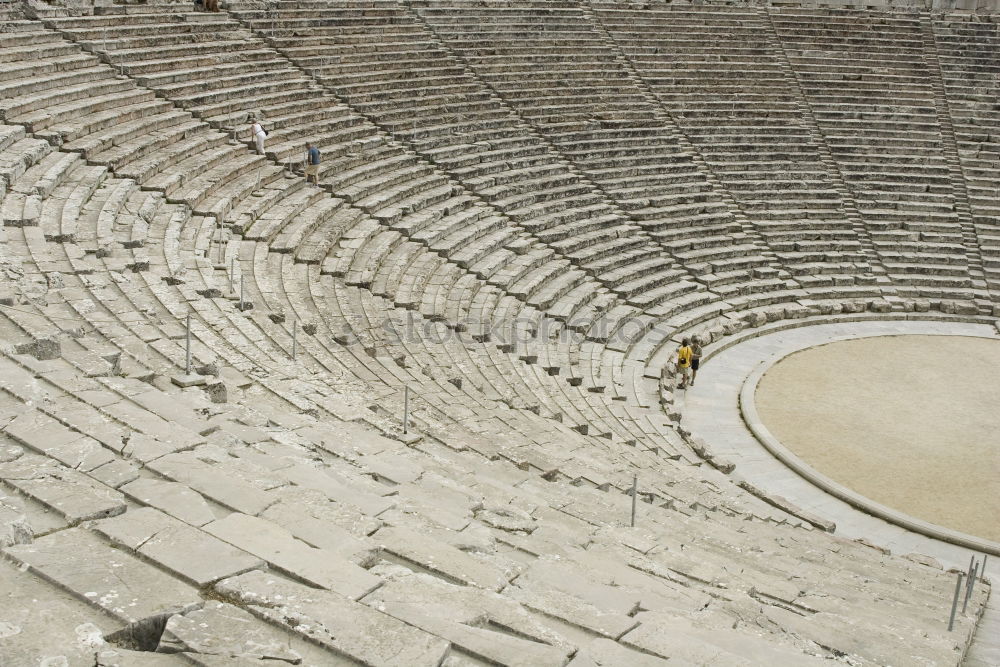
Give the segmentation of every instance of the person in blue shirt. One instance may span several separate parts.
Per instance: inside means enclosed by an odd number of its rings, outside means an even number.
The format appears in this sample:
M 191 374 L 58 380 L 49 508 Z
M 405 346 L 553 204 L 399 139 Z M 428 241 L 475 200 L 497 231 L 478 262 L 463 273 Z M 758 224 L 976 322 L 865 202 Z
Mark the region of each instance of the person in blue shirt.
M 314 183 L 318 185 L 319 166 L 321 157 L 319 149 L 307 142 L 306 144 L 307 154 L 305 172 L 306 183 L 308 183 L 311 176 Z

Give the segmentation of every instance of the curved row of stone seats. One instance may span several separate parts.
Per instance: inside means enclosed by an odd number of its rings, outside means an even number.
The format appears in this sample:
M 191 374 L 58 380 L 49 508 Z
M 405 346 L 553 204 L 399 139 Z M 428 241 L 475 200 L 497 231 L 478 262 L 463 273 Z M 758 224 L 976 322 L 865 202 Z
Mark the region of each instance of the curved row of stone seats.
M 398 446 L 351 429 L 347 448 L 335 422 L 320 425 L 310 418 L 280 413 L 280 406 L 251 393 L 251 403 L 223 416 L 196 390 L 181 390 L 139 382 L 98 382 L 86 396 L 94 401 L 99 386 L 120 396 L 118 403 L 102 406 L 117 426 L 143 418 L 179 436 L 177 429 L 164 419 L 197 426 L 183 452 L 132 436 L 120 451 L 129 453 L 111 470 L 101 472 L 97 487 L 81 477 L 88 473 L 69 474 L 62 463 L 52 463 L 16 451 L 0 471 L 4 483 L 27 497 L 25 515 L 33 521 L 55 505 L 68 497 L 76 514 L 64 516 L 63 524 L 47 519 L 30 544 L 7 548 L 7 558 L 111 614 L 117 626 L 134 623 L 150 616 L 169 614 L 182 623 L 182 614 L 204 604 L 196 589 L 209 586 L 213 597 L 223 597 L 280 625 L 281 619 L 265 611 L 280 597 L 305 593 L 322 597 L 322 608 L 336 604 L 352 617 L 367 613 L 361 605 L 350 605 L 345 596 L 383 610 L 379 627 L 392 629 L 392 618 L 420 625 L 422 621 L 385 602 L 388 594 L 427 605 L 428 587 L 453 586 L 456 581 L 467 584 L 466 591 L 503 586 L 515 576 L 523 580 L 510 590 L 508 603 L 537 619 L 562 618 L 552 631 L 568 632 L 564 623 L 583 628 L 598 628 L 593 615 L 604 618 L 599 627 L 607 627 L 607 614 L 627 615 L 638 604 L 648 612 L 607 635 L 623 639 L 622 644 L 602 647 L 628 662 L 627 646 L 669 657 L 696 650 L 688 639 L 684 646 L 664 645 L 651 638 L 643 624 L 681 623 L 690 628 L 692 622 L 677 612 L 677 595 L 699 578 L 690 561 L 679 558 L 670 544 L 699 544 L 702 554 L 719 553 L 718 567 L 709 581 L 723 582 L 734 600 L 715 603 L 726 610 L 711 623 L 731 622 L 736 614 L 758 608 L 762 591 L 779 600 L 777 584 L 802 564 L 763 558 L 752 571 L 735 577 L 724 566 L 748 519 L 757 521 L 765 533 L 761 545 L 773 545 L 783 530 L 801 531 L 803 541 L 815 534 L 791 526 L 799 523 L 765 506 L 717 492 L 724 480 L 702 471 L 682 475 L 673 465 L 664 477 L 669 483 L 651 482 L 644 493 L 656 532 L 680 541 L 658 546 L 655 535 L 648 546 L 618 547 L 622 535 L 607 526 L 609 516 L 627 516 L 628 498 L 586 488 L 626 489 L 628 472 L 600 473 L 607 460 L 579 475 L 566 457 L 572 451 L 580 460 L 584 453 L 566 445 L 580 436 L 566 429 L 539 455 L 534 444 L 507 456 L 528 468 L 521 474 L 505 462 L 498 471 L 485 459 L 462 457 L 429 441 L 424 445 L 435 457 L 419 449 L 407 453 Z M 187 215 L 182 221 L 171 216 L 168 229 L 155 235 L 174 239 L 163 253 L 202 256 L 215 228 Z M 475 641 L 466 634 L 455 635 L 436 626 L 427 629 L 451 642 L 457 654 L 469 650 L 503 661 L 531 646 L 511 643 L 506 634 L 493 633 Z M 329 514 L 322 514 L 325 526 L 300 519 L 303 506 L 324 506 L 357 526 L 359 518 L 368 517 L 365 531 L 352 534 L 364 543 L 351 553 L 343 551 L 344 541 L 321 540 L 320 532 L 329 536 Z M 854 592 L 852 578 L 841 575 L 846 556 L 830 554 L 834 563 L 823 564 L 823 594 L 835 593 L 846 605 L 869 599 Z M 484 491 L 470 489 L 461 501 L 470 470 L 480 470 L 489 466 L 490 489 L 503 488 L 495 522 L 481 508 Z M 322 646 L 377 663 L 382 648 L 353 644 L 346 628 L 335 641 L 320 636 Z M 892 562 L 901 576 L 914 577 L 914 568 L 928 584 L 926 602 L 943 597 L 950 581 L 904 561 Z M 104 595 L 84 596 L 83 591 L 105 591 L 124 583 L 137 602 L 128 615 L 109 606 Z M 530 531 L 495 527 L 512 513 L 503 506 L 531 494 L 539 497 L 517 517 L 531 522 Z M 703 638 L 708 647 L 755 640 L 738 628 Z M 773 642 L 783 642 L 776 633 L 769 644 L 757 647 L 768 656 L 800 657 L 804 644 L 776 649 Z M 56 453 L 45 436 L 14 430 L 12 437 L 25 437 L 27 446 L 38 443 L 37 452 Z M 36 382 L 11 371 L 3 373 L 4 387 L 40 389 Z M 929 623 L 924 611 L 896 615 L 904 630 Z M 900 627 L 868 630 L 879 638 L 873 645 L 899 647 L 886 639 L 900 633 Z M 563 463 L 566 472 L 548 475 L 554 482 L 536 480 L 538 474 L 553 470 L 532 465 L 531 460 L 548 467 L 548 460 Z M 118 485 L 130 500 L 154 509 L 128 509 L 123 497 L 94 490 Z M 195 618 L 217 634 L 226 627 L 218 617 L 205 612 Z M 610 603 L 601 599 L 610 593 L 612 576 L 619 595 L 627 590 L 637 599 Z M 57 367 L 46 379 L 89 390 Z M 690 526 L 689 517 L 710 516 L 713 529 L 708 541 L 704 527 Z M 689 584 L 666 583 L 655 575 L 665 566 Z M 612 565 L 632 553 L 641 553 L 644 560 L 624 569 Z M 567 639 L 567 655 L 582 646 L 585 652 L 592 640 Z M 558 553 L 565 564 L 553 571 L 544 555 Z M 208 564 L 190 559 L 191 550 L 213 554 Z M 806 642 L 816 631 L 808 624 L 794 629 Z M 327 613 L 315 608 L 295 611 L 301 619 Z M 128 552 L 116 558 L 116 572 L 106 565 L 112 550 Z M 572 589 L 550 583 L 559 575 L 575 582 Z M 443 493 L 454 499 L 451 512 L 439 508 Z M 139 473 L 133 467 L 137 456 L 152 452 Z M 407 572 L 414 568 L 437 577 L 428 582 Z M 315 455 L 328 449 L 339 454 L 320 463 Z M 645 470 L 659 469 L 655 459 L 638 460 Z M 257 625 L 255 639 L 274 631 L 273 627 Z M 286 573 L 317 588 L 297 588 Z M 81 425 L 80 435 L 92 437 L 90 419 Z M 503 487 L 503 469 L 519 477 Z M 460 587 L 440 591 L 453 602 Z M 253 574 L 265 564 L 271 569 L 264 579 Z M 177 403 L 180 396 L 195 400 L 190 408 Z M 866 553 L 838 543 L 835 550 Z M 606 572 L 598 577 L 580 577 L 584 571 Z M 83 519 L 96 519 L 98 523 L 71 527 Z M 582 601 L 592 606 L 586 615 L 578 611 Z M 422 640 L 446 647 L 440 640 L 427 635 Z M 72 456 L 72 448 L 58 451 L 59 456 Z M 587 549 L 567 548 L 566 544 L 588 545 Z M 291 429 L 314 429 L 294 436 Z M 288 254 L 265 253 L 289 261 Z M 400 649 L 393 644 L 384 650 L 394 653 Z M 226 614 L 240 614 L 239 610 L 226 608 Z M 826 628 L 836 620 L 823 617 Z M 123 443 L 105 434 L 119 448 Z M 548 524 L 554 533 L 534 524 Z M 266 608 L 250 601 L 268 601 Z M 435 539 L 418 539 L 416 532 Z M 700 599 L 691 608 L 704 608 Z M 105 499 L 95 506 L 93 496 Z M 246 341 L 248 347 L 263 341 Z M 225 465 L 226 476 L 217 473 Z
M 250 118 L 258 119 L 268 132 L 266 153 L 281 164 L 300 166 L 304 157 L 304 141 L 309 141 L 328 156 L 321 169 L 324 185 L 352 201 L 383 193 L 398 184 L 415 181 L 425 189 L 441 184 L 425 180 L 432 170 L 319 87 L 314 79 L 228 16 L 200 13 L 173 5 L 160 5 L 160 11 L 132 12 L 133 6 L 104 7 L 98 16 L 49 19 L 48 23 L 87 49 L 103 53 L 110 62 L 122 62 L 123 71 L 158 94 L 251 145 Z M 261 91 L 261 83 L 266 81 L 266 93 Z
M 99 218 L 105 221 L 105 224 L 117 224 L 116 217 L 113 213 L 105 216 L 102 208 L 102 214 Z M 87 240 L 92 240 L 98 236 L 106 238 L 113 236 L 111 228 L 100 234 L 91 235 Z M 126 197 L 122 196 L 112 197 L 110 199 L 116 199 L 123 202 Z M 135 241 L 130 236 L 130 240 L 125 241 L 122 245 L 127 245 Z M 98 250 L 94 247 L 87 248 L 92 252 Z M 123 192 L 127 193 L 129 191 L 126 187 Z M 123 190 L 120 186 L 115 189 L 118 190 Z M 136 208 L 142 208 L 140 205 Z M 124 182 L 127 186 L 127 182 Z
M 440 47 L 427 46 L 433 36 L 403 6 L 380 5 L 377 13 L 391 28 L 374 27 L 373 13 L 364 6 L 332 9 L 324 6 L 287 3 L 267 11 L 248 5 L 235 11 L 247 25 L 252 25 L 335 92 L 504 213 L 519 225 L 597 278 L 642 255 L 651 261 L 656 252 L 636 250 L 642 241 L 631 239 L 628 221 L 610 207 L 540 139 L 475 78 L 461 72 L 462 63 Z M 451 83 L 432 95 L 413 89 L 423 85 L 414 70 L 434 76 L 452 72 Z M 395 62 L 385 60 L 384 51 L 358 47 L 357 40 L 374 38 L 387 44 L 389 51 L 412 48 L 412 53 Z M 493 247 L 515 240 L 511 230 L 486 231 L 481 225 L 476 233 Z M 357 68 L 369 63 L 381 82 L 379 95 L 371 94 L 372 76 L 359 77 Z M 567 292 L 580 286 L 576 275 L 563 271 L 555 278 Z M 332 10 L 338 20 L 336 28 L 323 27 Z M 322 43 L 302 41 L 303 32 Z M 459 233 L 446 229 L 447 237 Z
M 228 209 L 233 198 L 241 195 L 253 172 L 278 172 L 259 157 L 247 153 L 242 146 L 227 143 L 227 136 L 159 99 L 150 90 L 137 86 L 133 80 L 116 75 L 116 71 L 93 56 L 81 58 L 81 48 L 36 22 L 28 28 L 15 32 L 0 34 L 0 42 L 4 47 L 1 63 L 13 73 L 0 84 L 3 94 L 0 110 L 6 122 L 23 125 L 36 136 L 83 154 L 91 163 L 109 165 L 117 176 L 136 179 L 142 186 L 162 191 L 173 201 L 184 202 L 200 213 L 217 214 Z
M 635 85 L 613 51 L 579 8 L 553 8 L 546 4 L 544 14 L 528 3 L 466 7 L 452 3 L 430 3 L 417 10 L 439 37 L 506 101 L 532 124 L 599 187 L 601 192 L 652 233 L 652 243 L 632 244 L 625 252 L 599 258 L 611 286 L 637 305 L 649 308 L 700 287 L 684 269 L 709 286 L 737 280 L 723 265 L 730 264 L 738 270 L 753 262 L 744 255 L 741 268 L 731 259 L 742 233 L 733 222 L 731 214 L 693 163 L 691 155 L 664 126 L 663 119 L 641 89 Z M 685 227 L 698 225 L 699 215 L 703 221 L 722 221 L 723 235 L 687 236 Z M 683 184 L 695 182 L 693 198 Z M 628 238 L 643 238 L 644 234 L 627 231 Z M 670 255 L 681 267 L 663 262 Z M 569 237 L 564 243 L 580 242 Z
M 770 11 L 774 28 L 827 145 L 854 198 L 892 282 L 909 293 L 927 295 L 940 289 L 944 295 L 970 289 L 967 255 L 971 249 L 963 246 L 961 219 L 956 208 L 957 182 L 948 163 L 949 131 L 940 121 L 939 105 L 947 104 L 927 75 L 928 64 L 933 64 L 933 43 L 928 45 L 923 18 L 898 14 L 778 9 Z
M 792 75 L 779 45 L 771 33 L 767 14 L 755 9 L 658 6 L 642 10 L 622 8 L 609 2 L 595 5 L 595 15 L 693 147 L 709 169 L 799 283 L 804 286 L 830 285 L 870 273 L 870 265 L 854 229 L 848 196 L 808 114 L 803 112 Z
M 1000 113 L 990 107 L 990 100 L 995 99 L 999 88 L 996 79 L 1000 66 L 1000 34 L 995 23 L 962 17 L 946 17 L 933 22 L 934 37 L 950 118 L 953 123 L 957 147 L 957 154 L 973 224 L 971 231 L 974 237 L 963 242 L 976 244 L 981 254 L 986 281 L 991 289 L 996 289 L 1000 270 L 1000 224 L 1000 198 L 997 193 L 1000 182 L 1000 137 L 988 130 L 1000 124 Z
M 191 305 L 196 313 L 193 353 L 195 368 L 216 365 L 220 359 L 246 372 L 265 367 L 278 368 L 273 351 L 268 359 L 259 334 L 246 327 L 228 327 L 213 303 L 206 309 L 212 290 L 194 280 L 202 267 L 196 258 L 207 254 L 199 239 L 215 232 L 210 218 L 192 218 L 183 207 L 166 204 L 158 194 L 140 191 L 133 182 L 107 178 L 106 168 L 86 166 L 78 155 L 55 152 L 32 164 L 14 184 L 12 194 L 31 192 L 42 197 L 40 216 L 15 219 L 10 196 L 4 202 L 11 234 L 7 235 L 6 248 L 18 247 L 21 264 L 32 271 L 20 280 L 10 301 L 49 300 L 56 316 L 51 325 L 39 326 L 25 346 L 45 345 L 48 329 L 59 334 L 61 321 L 84 323 L 110 341 L 96 348 L 101 354 L 88 360 L 87 368 L 111 366 L 100 359 L 115 358 L 114 366 L 134 377 L 170 376 L 184 367 L 183 329 L 175 323 Z M 169 257 L 190 244 L 194 257 Z M 149 253 L 136 260 L 149 243 Z M 280 362 L 286 358 L 279 345 Z M 64 302 L 61 295 L 73 295 Z
M 725 566 L 736 544 L 746 544 L 746 516 L 732 517 L 709 496 L 698 495 L 695 483 L 678 480 L 667 490 L 647 486 L 663 505 L 643 506 L 642 517 L 650 531 L 629 537 L 608 518 L 627 513 L 628 498 L 555 481 L 544 482 L 509 465 L 421 441 L 411 448 L 353 431 L 351 459 L 328 458 L 321 464 L 312 455 L 323 450 L 348 455 L 337 439 L 347 425 L 299 420 L 300 437 L 290 427 L 265 427 L 251 408 L 199 418 L 190 407 L 191 425 L 217 426 L 188 452 L 162 453 L 144 464 L 144 474 L 120 471 L 115 476 L 67 470 L 37 454 L 9 449 L 0 477 L 26 497 L 17 506 L 34 536 L 31 543 L 6 548 L 6 556 L 61 589 L 81 594 L 94 608 L 110 611 L 116 623 L 135 622 L 154 612 L 170 614 L 174 624 L 190 613 L 214 634 L 226 627 L 192 588 L 208 586 L 216 596 L 257 615 L 281 626 L 259 603 L 305 592 L 354 616 L 367 613 L 346 601 L 356 599 L 386 615 L 422 627 L 427 621 L 404 611 L 444 595 L 452 606 L 484 589 L 503 590 L 472 605 L 476 609 L 524 629 L 528 621 L 552 643 L 586 654 L 595 632 L 618 659 L 630 660 L 627 646 L 667 659 L 752 642 L 756 653 L 777 659 L 801 659 L 818 629 L 804 619 L 823 619 L 824 633 L 837 632 L 834 648 L 841 651 L 849 626 L 841 611 L 873 595 L 855 585 L 877 553 L 883 569 L 876 595 L 900 605 L 891 622 L 853 630 L 880 638 L 863 655 L 879 660 L 903 650 L 902 642 L 888 639 L 912 625 L 929 626 L 936 618 L 926 610 L 948 592 L 950 580 L 917 562 L 887 558 L 871 549 L 782 523 L 754 520 L 754 554 L 739 573 Z M 502 639 L 509 634 L 455 634 L 439 624 L 426 629 L 452 643 L 452 649 L 506 662 L 529 647 Z M 119 548 L 117 585 L 138 598 L 139 577 L 147 579 L 144 601 L 124 619 L 101 595 L 83 596 L 82 591 L 109 587 L 102 560 Z M 810 546 L 809 566 L 825 574 L 798 591 L 779 584 L 804 566 L 800 558 L 783 558 L 780 544 L 791 537 Z M 318 644 L 363 659 L 378 660 L 380 646 L 357 646 L 346 629 Z M 777 626 L 764 643 L 732 621 L 754 609 Z M 58 497 L 74 497 L 73 514 L 39 523 Z M 14 424 L 6 432 L 31 450 L 43 437 Z M 684 643 L 662 642 L 649 633 L 666 627 L 686 628 Z M 889 584 L 893 576 L 921 582 L 903 596 Z M 79 502 L 99 490 L 118 487 L 101 505 Z M 932 631 L 936 653 L 952 650 L 943 630 Z M 194 548 L 214 555 L 209 562 L 180 557 Z M 254 623 L 255 639 L 271 636 L 275 626 Z M 5 385 L 27 385 L 15 373 L 4 373 Z M 705 618 L 704 600 L 724 589 Z M 168 395 L 151 388 L 143 400 L 166 399 Z M 302 619 L 322 614 L 318 607 L 297 611 Z M 296 587 L 286 575 L 308 582 L 313 588 Z M 268 583 L 253 574 L 266 566 Z M 401 595 L 408 605 L 385 604 Z M 690 505 L 675 495 L 701 498 Z M 728 630 L 698 631 L 724 623 Z M 784 610 L 790 603 L 798 610 L 794 618 Z M 683 554 L 697 549 L 699 560 Z M 214 473 L 224 463 L 227 476 Z M 73 528 L 83 518 L 96 521 Z M 415 530 L 435 539 L 418 539 Z

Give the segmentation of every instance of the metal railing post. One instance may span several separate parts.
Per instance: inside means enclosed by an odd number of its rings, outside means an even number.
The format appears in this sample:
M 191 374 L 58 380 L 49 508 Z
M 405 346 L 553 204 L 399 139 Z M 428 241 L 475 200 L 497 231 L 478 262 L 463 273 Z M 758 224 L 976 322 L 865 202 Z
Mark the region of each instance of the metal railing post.
M 191 375 L 191 315 L 189 312 L 186 317 L 186 342 L 185 347 L 186 353 L 185 360 L 185 375 Z
M 953 629 L 957 606 L 963 578 L 963 573 L 959 572 L 958 571 L 956 584 L 950 616 L 948 626 L 948 630 L 950 633 Z
M 404 387 L 404 403 L 403 426 L 403 433 L 408 434 L 409 406 L 409 390 L 408 385 Z
M 630 526 L 633 527 L 635 526 L 636 509 L 637 491 L 637 475 L 633 475 L 633 483 L 631 493 L 632 497 L 631 508 L 631 517 Z

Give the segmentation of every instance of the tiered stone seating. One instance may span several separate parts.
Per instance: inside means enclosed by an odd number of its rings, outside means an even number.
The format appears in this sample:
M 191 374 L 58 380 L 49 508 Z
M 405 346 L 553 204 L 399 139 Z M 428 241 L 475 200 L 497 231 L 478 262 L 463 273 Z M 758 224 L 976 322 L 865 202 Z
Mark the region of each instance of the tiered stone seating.
M 713 175 L 726 190 L 802 287 L 852 284 L 870 273 L 869 262 L 852 220 L 853 207 L 820 136 L 813 131 L 808 111 L 801 108 L 794 77 L 789 71 L 780 46 L 770 33 L 767 15 L 759 10 L 712 7 L 660 7 L 645 10 L 623 9 L 609 2 L 595 6 L 596 16 L 622 50 Z M 761 276 L 763 281 L 778 282 L 778 276 Z
M 1000 49 L 1000 36 L 995 23 L 960 17 L 950 17 L 932 22 L 943 81 L 943 88 L 953 123 L 959 162 L 970 209 L 973 234 L 966 233 L 962 242 L 981 253 L 983 267 L 990 289 L 997 289 L 1000 272 L 1000 199 L 996 194 L 1000 180 L 1000 137 L 983 129 L 996 126 L 1000 119 L 996 110 L 989 107 L 989 99 L 998 93 L 996 74 L 1000 67 L 996 58 Z
M 609 197 L 654 236 L 655 242 L 601 258 L 610 285 L 637 305 L 650 308 L 701 287 L 690 274 L 709 287 L 749 279 L 749 269 L 767 263 L 716 192 L 650 100 L 629 77 L 627 69 L 615 59 L 615 53 L 578 7 L 528 3 L 489 5 L 440 2 L 418 10 L 436 32 L 486 82 L 588 176 Z M 666 257 L 676 257 L 677 265 L 663 264 Z
M 0 34 L 0 111 L 0 271 L 0 596 L 6 601 L 0 655 L 39 663 L 55 650 L 73 664 L 138 664 L 156 655 L 203 664 L 269 660 L 309 664 L 665 664 L 669 662 L 795 664 L 844 659 L 872 664 L 956 663 L 969 641 L 988 589 L 979 585 L 953 633 L 941 620 L 955 581 L 925 557 L 906 558 L 826 534 L 824 521 L 787 504 L 780 508 L 737 487 L 719 465 L 708 468 L 655 402 L 656 377 L 647 376 L 676 333 L 704 327 L 712 338 L 760 323 L 762 303 L 779 318 L 822 312 L 805 304 L 821 290 L 751 289 L 783 269 L 749 265 L 728 275 L 699 273 L 691 258 L 654 267 L 631 254 L 621 273 L 579 253 L 596 243 L 567 217 L 564 238 L 549 238 L 495 203 L 552 175 L 567 203 L 578 184 L 598 183 L 607 212 L 632 197 L 624 180 L 677 166 L 677 185 L 697 175 L 720 202 L 720 187 L 680 134 L 645 134 L 651 124 L 667 121 L 646 94 L 606 102 L 615 114 L 652 107 L 641 123 L 548 124 L 536 89 L 464 67 L 466 24 L 449 27 L 435 9 L 414 15 L 379 0 L 346 11 L 353 21 L 412 27 L 448 65 L 437 74 L 478 88 L 489 78 L 509 101 L 500 114 L 470 107 L 470 134 L 496 123 L 503 158 L 478 143 L 466 174 L 442 160 L 461 155 L 461 138 L 440 129 L 396 143 L 359 116 L 360 97 L 335 113 L 380 142 L 369 152 L 328 156 L 323 190 L 283 176 L 277 153 L 261 159 L 228 140 L 229 120 L 207 114 L 279 107 L 282 103 L 235 80 L 212 100 L 187 87 L 222 85 L 210 70 L 161 62 L 163 77 L 148 82 L 160 99 L 32 21 Z M 289 62 L 233 22 L 159 4 L 107 8 L 118 45 L 104 47 L 100 20 L 50 21 L 101 53 L 151 53 L 151 33 L 178 45 L 193 35 L 267 54 L 260 63 Z M 579 47 L 591 72 L 623 72 L 608 45 L 592 38 L 589 16 L 554 5 L 548 24 L 518 6 L 505 15 L 503 43 L 511 42 L 511 26 L 551 27 L 551 44 Z M 621 287 L 663 269 L 663 286 L 680 291 L 643 300 Z M 757 249 L 774 240 L 774 255 L 794 266 L 795 258 L 755 222 L 748 229 Z M 634 163 L 615 153 L 614 137 L 651 142 Z M 406 107 L 429 128 L 446 117 L 439 102 Z M 194 377 L 184 376 L 184 316 L 192 313 Z M 339 125 L 288 98 L 304 128 Z M 638 528 L 627 528 L 634 473 L 640 474 Z M 330 37 L 307 21 L 296 40 L 317 46 Z M 604 103 L 568 95 L 553 97 L 588 114 Z M 556 62 L 539 41 L 514 59 Z M 409 433 L 400 428 L 404 385 L 412 389 Z M 640 235 L 646 248 L 654 239 L 617 221 L 604 228 Z M 539 160 L 540 172 L 517 160 L 519 145 Z M 391 105 L 362 113 L 388 126 Z M 180 133 L 139 132 L 143 119 Z M 670 282 L 693 273 L 701 283 L 691 289 Z M 604 79 L 576 81 L 592 94 Z M 492 203 L 480 188 L 504 187 Z M 608 174 L 589 180 L 605 157 Z M 442 161 L 426 159 L 440 141 Z
M 955 185 L 945 157 L 946 143 L 938 118 L 932 80 L 928 80 L 924 39 L 919 18 L 885 13 L 867 13 L 848 10 L 823 11 L 786 9 L 772 11 L 773 26 L 831 153 L 853 195 L 883 264 L 898 292 L 907 296 L 959 298 L 969 295 L 971 285 L 958 215 L 955 208 Z
M 362 5 L 333 9 L 320 4 L 278 3 L 273 11 L 248 5 L 237 13 L 247 23 L 277 43 L 286 54 L 338 94 L 508 216 L 519 227 L 527 230 L 592 276 L 604 281 L 625 298 L 640 298 L 635 284 L 619 289 L 627 260 L 645 259 L 651 267 L 663 264 L 640 234 L 584 180 L 564 163 L 545 141 L 537 137 L 479 81 L 462 71 L 462 63 L 439 46 L 431 46 L 435 37 L 405 7 L 382 3 L 376 11 Z M 516 241 L 515 229 L 499 223 L 496 217 L 478 208 L 474 215 L 464 214 L 464 224 L 484 220 L 471 231 L 433 227 L 428 232 L 450 239 L 474 236 L 471 252 L 479 254 Z M 580 273 L 569 271 L 569 265 L 550 263 L 548 280 L 556 299 L 580 287 Z M 335 29 L 322 27 L 333 10 L 339 19 Z M 430 89 L 443 76 L 448 77 L 448 86 Z M 662 282 L 676 274 L 668 270 L 659 275 Z M 412 77 L 414 70 L 423 73 L 429 80 Z M 394 61 L 386 58 L 386 53 L 403 54 Z M 655 296 L 645 292 L 641 298 L 654 302 Z M 307 30 L 312 37 L 303 41 L 300 33 Z M 490 268 L 497 270 L 495 253 Z M 461 116 L 453 111 L 461 104 Z M 374 70 L 381 83 L 371 78 Z
M 247 153 L 242 146 L 227 144 L 227 136 L 157 98 L 152 91 L 138 86 L 133 80 L 117 76 L 115 70 L 36 22 L 19 31 L 0 34 L 4 75 L 0 111 L 7 122 L 22 124 L 34 134 L 82 155 L 92 163 L 110 166 L 118 176 L 137 179 L 143 186 L 163 191 L 171 200 L 188 204 L 197 212 L 216 214 L 227 209 L 239 190 L 233 183 L 252 171 L 270 169 L 261 158 Z

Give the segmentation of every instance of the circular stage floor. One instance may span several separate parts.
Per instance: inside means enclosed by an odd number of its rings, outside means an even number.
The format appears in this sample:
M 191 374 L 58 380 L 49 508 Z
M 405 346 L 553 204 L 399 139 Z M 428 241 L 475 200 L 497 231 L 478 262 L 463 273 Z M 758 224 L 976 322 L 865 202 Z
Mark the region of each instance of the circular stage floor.
M 994 541 L 1000 541 L 1000 341 L 985 338 L 930 335 L 900 335 L 838 341 L 796 352 L 775 363 L 759 382 L 754 401 L 761 421 L 775 439 L 821 474 L 870 499 L 924 521 Z

